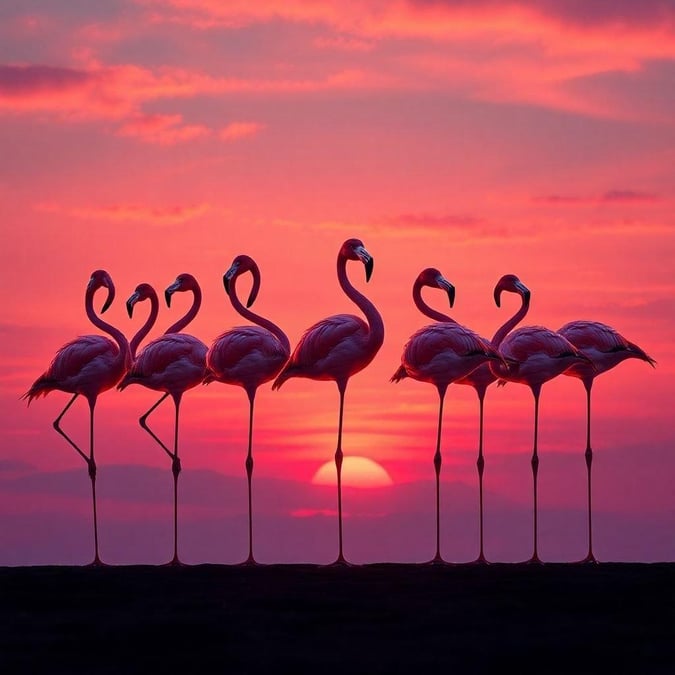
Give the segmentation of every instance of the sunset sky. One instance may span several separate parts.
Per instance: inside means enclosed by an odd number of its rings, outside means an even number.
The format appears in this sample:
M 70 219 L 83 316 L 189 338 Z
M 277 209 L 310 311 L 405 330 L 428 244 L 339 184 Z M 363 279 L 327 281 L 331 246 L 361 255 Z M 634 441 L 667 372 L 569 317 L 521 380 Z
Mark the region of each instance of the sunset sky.
M 0 372 L 0 564 L 87 563 L 92 555 L 90 487 L 84 463 L 51 426 L 70 396 L 57 391 L 27 407 L 19 398 L 47 367 L 59 347 L 79 334 L 97 333 L 84 314 L 84 292 L 92 270 L 104 268 L 116 282 L 117 298 L 105 318 L 131 336 L 147 315 L 147 302 L 129 320 L 123 303 L 141 281 L 162 292 L 181 272 L 191 272 L 203 287 L 203 306 L 188 331 L 208 344 L 224 330 L 243 323 L 225 296 L 221 278 L 237 254 L 252 255 L 262 271 L 262 288 L 253 309 L 280 325 L 294 346 L 307 326 L 332 313 L 359 313 L 339 289 L 334 267 L 343 240 L 360 237 L 376 263 L 368 285 L 360 263 L 348 264 L 350 279 L 382 311 L 386 342 L 370 366 L 349 381 L 345 407 L 344 455 L 368 458 L 386 470 L 392 484 L 367 488 L 360 473 L 345 493 L 345 555 L 356 562 L 425 560 L 433 554 L 433 464 L 438 396 L 432 386 L 413 380 L 390 384 L 407 338 L 428 321 L 412 304 L 411 287 L 420 270 L 434 265 L 457 287 L 452 311 L 443 292 L 426 289 L 426 301 L 487 338 L 518 308 L 518 299 L 509 295 L 495 308 L 491 290 L 503 273 L 516 273 L 533 293 L 526 322 L 556 329 L 576 318 L 609 323 L 657 360 L 656 368 L 632 359 L 598 378 L 594 388 L 595 549 L 600 560 L 675 560 L 675 461 L 673 332 L 675 328 L 675 3 L 670 0 L 524 1 L 411 0 L 325 1 L 110 0 L 106 2 L 27 0 L 0 4 L 0 265 L 3 280 L 2 365 Z M 337 547 L 335 488 L 310 481 L 334 453 L 339 395 L 333 383 L 293 379 L 277 392 L 265 384 L 258 393 L 254 436 L 256 547 L 261 561 L 330 561 Z M 187 562 L 237 562 L 246 556 L 245 460 L 248 404 L 241 388 L 215 383 L 187 392 L 181 415 L 181 553 Z M 171 553 L 171 472 L 165 455 L 136 422 L 159 396 L 135 385 L 99 397 L 96 426 L 101 554 L 110 563 L 159 563 Z M 585 396 L 580 380 L 562 376 L 544 386 L 540 414 L 540 556 L 545 560 L 574 560 L 585 555 Z M 526 386 L 512 384 L 487 391 L 485 419 L 486 556 L 492 560 L 521 560 L 531 555 L 532 396 Z M 471 388 L 454 386 L 447 393 L 443 440 L 442 548 L 448 560 L 467 561 L 477 556 L 477 399 Z M 78 401 L 62 425 L 86 447 L 87 403 Z M 188 310 L 188 293 L 161 307 L 153 338 Z M 169 403 L 152 420 L 160 436 L 170 440 L 174 410 Z M 243 296 L 251 285 L 248 276 L 238 283 Z

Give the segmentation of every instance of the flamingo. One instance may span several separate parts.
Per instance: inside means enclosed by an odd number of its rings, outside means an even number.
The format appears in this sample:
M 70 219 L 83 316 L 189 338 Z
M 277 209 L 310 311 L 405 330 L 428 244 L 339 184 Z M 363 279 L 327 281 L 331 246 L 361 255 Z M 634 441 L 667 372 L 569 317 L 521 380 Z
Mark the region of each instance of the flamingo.
M 526 562 L 533 563 L 541 563 L 538 553 L 537 488 L 538 464 L 538 421 L 540 394 L 543 384 L 563 373 L 575 364 L 584 363 L 591 364 L 590 359 L 586 356 L 562 335 L 542 326 L 526 326 L 514 330 L 503 338 L 499 350 L 504 362 L 490 364 L 491 371 L 499 379 L 498 386 L 504 386 L 508 381 L 528 385 L 534 397 L 534 431 L 533 454 L 531 460 L 533 479 L 533 535 L 534 543 L 532 557 Z
M 435 268 L 426 268 L 418 277 L 413 287 L 413 297 L 416 305 L 422 313 L 440 322 L 423 327 L 413 334 L 405 346 L 400 366 L 391 378 L 392 383 L 408 377 L 433 384 L 437 388 L 439 399 L 436 451 L 434 457 L 434 464 L 436 484 L 436 552 L 429 564 L 441 564 L 445 562 L 440 553 L 440 475 L 442 460 L 440 448 L 444 398 L 449 384 L 467 375 L 483 363 L 500 359 L 498 351 L 473 331 L 459 324 L 453 318 L 429 308 L 421 298 L 421 287 L 430 286 L 445 290 L 448 294 L 450 306 L 454 304 L 455 287 Z
M 251 484 L 253 471 L 252 442 L 254 400 L 258 386 L 276 377 L 290 356 L 290 343 L 284 332 L 272 322 L 254 313 L 248 309 L 256 299 L 260 285 L 260 271 L 255 261 L 247 255 L 238 255 L 223 277 L 224 288 L 238 314 L 258 325 L 237 327 L 227 331 L 215 339 L 207 352 L 205 384 L 215 381 L 242 386 L 249 400 L 249 418 L 248 451 L 245 465 L 248 484 L 248 511 L 249 551 L 245 564 L 252 565 L 256 563 L 253 553 L 252 498 Z M 250 271 L 253 277 L 253 284 L 245 308 L 236 294 L 236 282 L 239 276 Z
M 159 302 L 157 294 L 153 287 L 149 284 L 145 283 L 141 283 L 136 288 L 134 292 L 127 300 L 126 306 L 129 317 L 132 318 L 133 314 L 133 308 L 137 302 L 145 300 L 150 300 L 151 306 L 150 312 L 146 321 L 130 342 L 130 350 L 132 362 L 135 360 L 138 347 L 142 341 L 150 331 L 156 322 L 159 309 Z
M 484 553 L 483 480 L 484 466 L 483 439 L 484 400 L 488 386 L 497 379 L 490 369 L 488 364 L 484 363 L 464 377 L 456 381 L 455 384 L 472 386 L 477 393 L 479 404 L 479 443 L 477 463 L 479 482 L 479 555 L 474 562 L 481 563 L 488 563 Z M 501 277 L 494 289 L 494 297 L 496 305 L 500 307 L 501 292 L 506 291 L 516 293 L 521 296 L 521 306 L 518 312 L 514 315 L 498 329 L 491 341 L 492 346 L 498 349 L 505 336 L 525 317 L 529 308 L 530 291 L 514 274 L 508 274 Z
M 115 287 L 109 274 L 103 270 L 97 270 L 92 273 L 85 294 L 85 310 L 90 321 L 113 338 L 115 342 L 101 335 L 89 335 L 81 336 L 64 345 L 56 354 L 48 369 L 36 380 L 22 398 L 28 400 L 28 406 L 33 399 L 45 396 L 54 389 L 74 394 L 53 423 L 54 428 L 77 452 L 87 464 L 92 490 L 95 557 L 91 565 L 100 566 L 104 564 L 99 555 L 96 497 L 96 476 L 97 470 L 94 453 L 94 412 L 98 396 L 118 383 L 130 363 L 129 343 L 121 331 L 101 319 L 94 310 L 93 301 L 96 290 L 106 288 L 108 292 L 101 314 L 109 308 L 115 297 Z M 80 394 L 84 396 L 89 404 L 90 421 L 89 456 L 59 427 L 61 420 Z
M 180 333 L 194 318 L 198 312 L 201 304 L 201 290 L 197 281 L 191 274 L 179 274 L 176 279 L 165 291 L 166 302 L 169 307 L 173 293 L 192 291 L 194 296 L 192 306 L 184 316 L 166 330 L 164 334 L 149 343 L 141 352 L 118 386 L 119 391 L 134 383 L 140 384 L 154 390 L 164 392 L 160 399 L 139 419 L 139 424 L 162 448 L 172 461 L 172 471 L 174 482 L 174 553 L 169 565 L 182 565 L 178 553 L 178 498 L 177 487 L 181 466 L 178 450 L 178 432 L 180 403 L 184 393 L 203 381 L 205 370 L 206 345 L 194 336 Z M 175 410 L 174 445 L 172 451 L 159 439 L 147 425 L 147 418 L 169 395 L 173 398 Z M 129 298 L 132 309 L 135 300 L 136 293 Z
M 587 404 L 587 441 L 585 455 L 587 470 L 588 526 L 588 554 L 579 562 L 586 563 L 597 562 L 592 549 L 591 494 L 591 469 L 593 454 L 591 446 L 591 389 L 596 376 L 609 370 L 628 358 L 637 358 L 646 362 L 655 367 L 656 362 L 641 348 L 624 337 L 613 328 L 603 323 L 583 320 L 569 322 L 560 328 L 558 332 L 565 337 L 592 361 L 593 366 L 587 363 L 578 363 L 566 371 L 565 375 L 576 377 L 582 380 L 586 392 Z
M 337 444 L 335 455 L 337 477 L 339 553 L 334 565 L 347 565 L 343 552 L 341 479 L 341 469 L 343 460 L 342 433 L 344 397 L 349 378 L 366 367 L 373 359 L 383 344 L 384 336 L 384 324 L 381 316 L 371 301 L 354 288 L 347 278 L 346 265 L 348 260 L 359 260 L 365 265 L 366 283 L 370 279 L 373 268 L 373 260 L 361 240 L 352 238 L 342 244 L 337 257 L 337 276 L 341 288 L 366 316 L 367 323 L 357 316 L 346 314 L 333 315 L 322 320 L 307 329 L 296 346 L 290 358 L 272 385 L 273 390 L 279 389 L 286 380 L 295 377 L 335 381 L 339 392 L 339 414 Z

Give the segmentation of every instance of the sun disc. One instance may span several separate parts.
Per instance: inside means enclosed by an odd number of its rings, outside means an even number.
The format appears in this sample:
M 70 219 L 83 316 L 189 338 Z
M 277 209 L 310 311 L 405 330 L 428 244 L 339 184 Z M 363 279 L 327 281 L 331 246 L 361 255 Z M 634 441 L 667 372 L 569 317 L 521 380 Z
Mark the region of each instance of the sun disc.
M 391 477 L 383 466 L 369 458 L 358 456 L 345 456 L 342 465 L 342 484 L 346 487 L 357 487 L 364 488 L 385 487 L 393 484 Z M 332 460 L 322 465 L 313 476 L 311 482 L 316 485 L 336 485 L 337 480 L 335 464 Z

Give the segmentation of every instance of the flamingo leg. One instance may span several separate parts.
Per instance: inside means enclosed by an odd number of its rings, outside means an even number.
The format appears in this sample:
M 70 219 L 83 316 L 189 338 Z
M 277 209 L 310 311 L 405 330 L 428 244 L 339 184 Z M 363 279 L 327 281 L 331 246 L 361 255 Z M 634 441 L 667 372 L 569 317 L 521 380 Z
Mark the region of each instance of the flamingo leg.
M 147 425 L 147 418 L 169 395 L 168 391 L 144 414 L 139 419 L 139 424 L 164 450 L 173 461 L 174 458 L 174 454 L 154 433 Z
M 488 562 L 484 554 L 484 521 L 483 498 L 483 481 L 484 467 L 483 444 L 484 414 L 484 406 L 485 390 L 478 391 L 479 405 L 479 445 L 477 462 L 476 463 L 478 472 L 479 488 L 479 554 L 475 562 L 480 563 L 486 563 Z
M 90 455 L 88 459 L 88 469 L 92 487 L 93 517 L 94 533 L 95 555 L 94 559 L 90 566 L 102 566 L 106 564 L 101 561 L 99 554 L 97 515 L 96 484 L 96 473 L 97 471 L 94 456 L 94 420 L 95 398 L 89 402 L 90 408 Z
M 257 564 L 253 554 L 253 535 L 252 512 L 252 479 L 254 464 L 252 453 L 252 440 L 253 418 L 255 391 L 249 395 L 249 423 L 248 446 L 248 450 L 246 462 L 246 467 L 248 487 L 248 522 L 249 544 L 249 552 L 245 564 L 249 565 L 253 565 Z
M 174 396 L 175 410 L 174 443 L 174 452 L 171 453 L 172 459 L 172 470 L 174 486 L 174 552 L 173 557 L 169 564 L 173 566 L 178 566 L 182 565 L 178 555 L 178 478 L 181 471 L 181 465 L 178 452 L 179 405 L 180 406 L 181 395 Z
M 591 394 L 592 380 L 584 382 L 587 396 L 587 441 L 585 453 L 585 458 L 587 469 L 587 492 L 588 514 L 588 552 L 585 558 L 579 562 L 590 563 L 597 562 L 592 549 L 592 527 L 591 472 L 593 453 L 591 446 Z
M 342 485 L 341 472 L 343 460 L 342 443 L 343 414 L 344 406 L 344 396 L 346 387 L 346 383 L 338 383 L 339 394 L 340 396 L 337 447 L 335 454 L 335 461 L 337 476 L 338 508 L 338 523 L 339 551 L 337 559 L 334 564 L 348 564 L 343 554 L 343 540 L 342 517 Z
M 534 431 L 533 454 L 531 459 L 531 463 L 533 479 L 533 537 L 534 541 L 533 556 L 527 561 L 531 563 L 541 563 L 538 553 L 538 543 L 537 536 L 538 532 L 537 491 L 537 482 L 539 461 L 538 454 L 538 422 L 539 408 L 540 386 L 532 389 L 534 397 Z
M 442 557 L 440 551 L 440 477 L 442 462 L 442 458 L 440 448 L 441 444 L 442 426 L 442 422 L 444 399 L 447 388 L 446 386 L 438 386 L 439 398 L 439 406 L 436 449 L 434 457 L 435 480 L 436 532 L 436 551 L 434 557 L 429 564 L 437 564 L 445 562 Z
M 60 422 L 62 418 L 72 405 L 79 395 L 80 394 L 75 393 L 53 423 L 53 428 L 72 446 L 89 466 L 90 459 L 60 427 Z

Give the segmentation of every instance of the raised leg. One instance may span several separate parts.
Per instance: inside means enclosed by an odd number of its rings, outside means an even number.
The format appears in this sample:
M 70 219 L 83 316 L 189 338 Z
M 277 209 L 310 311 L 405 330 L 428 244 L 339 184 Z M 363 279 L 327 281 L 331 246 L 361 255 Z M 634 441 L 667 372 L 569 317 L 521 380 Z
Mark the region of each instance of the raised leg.
M 90 459 L 89 456 L 78 447 L 74 442 L 60 427 L 60 422 L 62 418 L 72 405 L 79 395 L 80 394 L 74 394 L 59 415 L 53 422 L 53 427 L 77 452 L 89 466 Z
M 154 433 L 147 425 L 147 419 L 152 412 L 169 396 L 169 393 L 165 393 L 150 409 L 139 418 L 139 424 L 164 450 L 171 459 L 174 460 L 174 454 Z
M 537 445 L 538 441 L 538 424 L 539 404 L 540 388 L 533 388 L 534 400 L 534 431 L 533 454 L 531 459 L 531 463 L 533 479 L 533 537 L 534 543 L 532 556 L 528 562 L 533 563 L 540 563 L 542 562 L 538 555 L 538 529 L 537 492 L 537 482 L 539 461 Z

